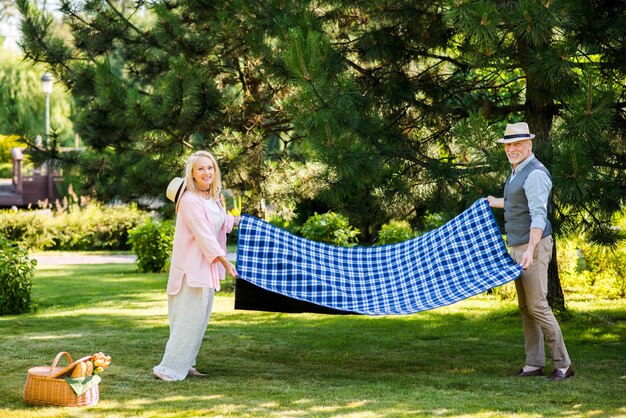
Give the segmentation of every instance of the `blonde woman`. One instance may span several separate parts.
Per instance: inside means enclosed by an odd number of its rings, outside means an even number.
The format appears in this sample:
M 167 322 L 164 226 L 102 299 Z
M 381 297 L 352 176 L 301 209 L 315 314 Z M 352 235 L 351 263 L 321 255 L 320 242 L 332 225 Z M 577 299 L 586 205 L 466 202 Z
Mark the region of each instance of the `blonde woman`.
M 238 276 L 235 268 L 226 258 L 226 236 L 240 221 L 240 217 L 234 217 L 226 213 L 220 202 L 221 176 L 217 162 L 213 155 L 207 151 L 198 151 L 191 155 L 187 161 L 184 181 L 181 177 L 171 181 L 166 196 L 175 202 L 177 215 L 170 271 L 167 286 L 170 334 L 161 363 L 153 369 L 153 377 L 166 381 L 182 381 L 188 376 L 203 376 L 195 367 L 196 358 L 208 324 L 213 304 L 214 292 L 220 290 L 220 280 L 224 279 L 226 273 L 233 277 Z

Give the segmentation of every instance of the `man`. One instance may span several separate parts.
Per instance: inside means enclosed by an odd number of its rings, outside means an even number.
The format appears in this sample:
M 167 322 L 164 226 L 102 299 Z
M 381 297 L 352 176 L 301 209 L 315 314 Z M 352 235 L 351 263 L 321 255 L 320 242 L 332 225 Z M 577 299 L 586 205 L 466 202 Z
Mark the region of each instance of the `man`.
M 515 282 L 520 310 L 523 321 L 526 361 L 517 377 L 544 376 L 543 368 L 545 363 L 544 337 L 551 353 L 554 370 L 549 378 L 552 382 L 566 379 L 574 375 L 569 356 L 565 346 L 561 330 L 547 301 L 547 293 L 548 265 L 551 259 L 553 246 L 552 227 L 547 217 L 552 185 L 551 177 L 547 169 L 532 153 L 532 140 L 535 135 L 530 134 L 527 123 L 522 122 L 507 125 L 504 137 L 497 141 L 503 145 L 513 171 L 504 186 L 504 198 L 486 197 L 491 208 L 504 208 L 505 231 L 512 258 L 523 267 L 523 273 Z

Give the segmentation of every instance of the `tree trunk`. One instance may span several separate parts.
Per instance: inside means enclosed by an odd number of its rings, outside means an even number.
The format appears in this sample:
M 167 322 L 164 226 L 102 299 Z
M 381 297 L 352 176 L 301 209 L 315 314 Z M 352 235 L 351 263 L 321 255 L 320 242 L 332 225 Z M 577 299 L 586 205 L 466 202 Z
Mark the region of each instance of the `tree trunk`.
M 533 151 L 537 157 L 549 170 L 552 162 L 548 151 L 553 120 L 555 113 L 553 95 L 544 89 L 529 70 L 527 65 L 522 64 L 527 77 L 525 111 L 525 117 L 531 132 L 535 134 L 533 141 Z M 548 269 L 548 293 L 547 298 L 550 305 L 554 310 L 561 311 L 565 311 L 564 298 L 558 272 L 558 268 L 556 246 L 556 240 L 554 240 L 552 256 Z M 521 52 L 520 56 L 524 56 L 526 46 L 521 42 L 518 47 Z
M 537 154 L 537 158 L 545 164 L 550 172 L 551 161 L 544 151 L 547 149 L 552 125 L 553 114 L 546 109 L 550 106 L 544 103 L 543 107 L 533 106 L 527 112 L 527 118 L 531 132 L 535 133 L 536 137 L 533 141 L 533 150 Z M 548 292 L 547 297 L 549 304 L 553 310 L 560 311 L 565 311 L 564 297 L 559 277 L 556 246 L 556 240 L 555 238 L 552 253 L 552 257 L 548 269 Z M 529 97 L 534 96 L 529 91 Z
M 556 240 L 553 240 L 554 243 L 552 251 L 552 258 L 548 267 L 548 290 L 547 297 L 550 307 L 555 311 L 565 311 L 564 296 L 559 277 L 557 261 L 557 248 Z

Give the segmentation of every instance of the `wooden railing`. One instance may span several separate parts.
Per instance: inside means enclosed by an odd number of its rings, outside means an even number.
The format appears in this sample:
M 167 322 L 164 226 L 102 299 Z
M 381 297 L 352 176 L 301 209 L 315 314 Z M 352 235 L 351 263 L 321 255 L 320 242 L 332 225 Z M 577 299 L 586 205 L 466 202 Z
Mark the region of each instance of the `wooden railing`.
M 12 177 L 10 185 L 0 185 L 0 207 L 9 207 L 14 206 L 23 207 L 31 205 L 36 205 L 42 201 L 53 202 L 60 197 L 54 184 L 62 181 L 62 177 L 57 175 L 49 169 L 45 165 L 34 170 L 30 175 L 24 176 L 22 172 L 24 160 L 23 150 L 20 148 L 11 148 L 12 166 Z

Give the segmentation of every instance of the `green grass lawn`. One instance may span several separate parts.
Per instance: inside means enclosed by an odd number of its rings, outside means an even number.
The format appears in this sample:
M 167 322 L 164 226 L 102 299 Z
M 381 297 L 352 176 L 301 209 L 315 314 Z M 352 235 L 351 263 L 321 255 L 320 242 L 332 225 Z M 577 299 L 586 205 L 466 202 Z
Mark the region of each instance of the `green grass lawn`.
M 0 416 L 31 417 L 135 416 L 156 417 L 191 416 L 349 417 L 410 416 L 521 417 L 626 416 L 626 301 L 569 300 L 569 317 L 560 322 L 577 374 L 565 382 L 550 382 L 545 378 L 513 378 L 523 362 L 521 323 L 515 301 L 499 301 L 489 296 L 476 297 L 451 306 L 413 315 L 379 317 L 273 313 L 233 310 L 233 293 L 219 293 L 209 328 L 199 355 L 198 369 L 209 374 L 209 378 L 191 378 L 177 384 L 158 381 L 151 377 L 151 368 L 159 363 L 168 334 L 165 287 L 166 275 L 138 273 L 135 265 L 39 266 L 32 290 L 39 311 L 28 315 L 0 317 Z M 49 364 L 59 351 L 68 351 L 75 358 L 101 351 L 112 356 L 112 365 L 104 372 L 99 404 L 88 408 L 33 407 L 22 402 L 22 392 L 29 366 Z

